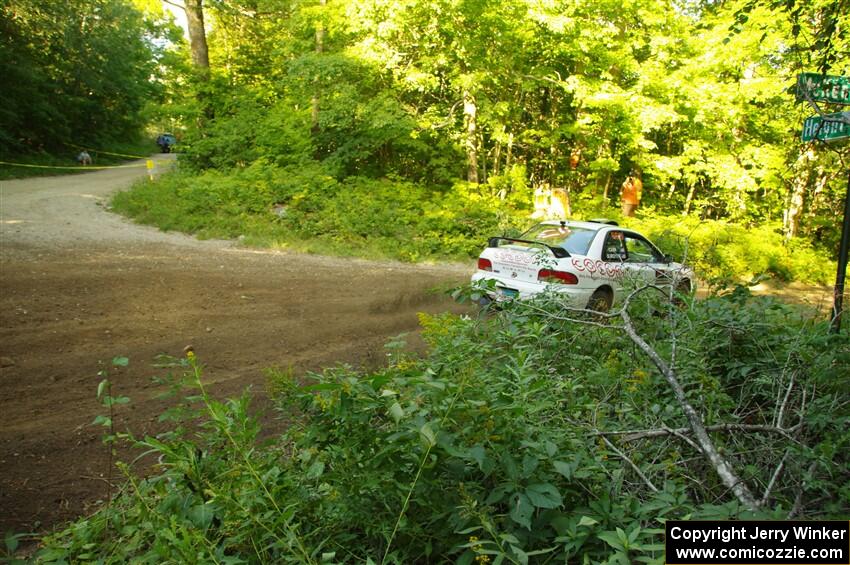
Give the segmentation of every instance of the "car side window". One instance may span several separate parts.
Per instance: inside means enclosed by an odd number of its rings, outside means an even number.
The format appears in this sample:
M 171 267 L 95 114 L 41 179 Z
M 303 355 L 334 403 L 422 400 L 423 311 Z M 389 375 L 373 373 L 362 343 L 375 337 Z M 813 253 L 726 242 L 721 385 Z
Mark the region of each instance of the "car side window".
M 641 237 L 635 234 L 625 234 L 625 242 L 628 255 L 626 261 L 632 263 L 655 263 L 662 262 L 662 258 L 659 257 L 654 249 L 648 241 Z
M 628 255 L 624 235 L 624 233 L 620 231 L 611 231 L 606 236 L 604 244 L 602 258 L 604 261 L 617 262 L 623 262 L 628 260 Z

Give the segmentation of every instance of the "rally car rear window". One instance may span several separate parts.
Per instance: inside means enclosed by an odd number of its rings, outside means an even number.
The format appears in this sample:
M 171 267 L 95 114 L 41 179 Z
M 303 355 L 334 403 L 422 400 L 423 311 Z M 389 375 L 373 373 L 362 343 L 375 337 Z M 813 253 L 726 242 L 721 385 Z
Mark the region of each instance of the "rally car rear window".
M 593 240 L 598 230 L 565 225 L 538 224 L 523 234 L 520 238 L 542 243 L 551 247 L 561 247 L 573 255 L 586 255 Z

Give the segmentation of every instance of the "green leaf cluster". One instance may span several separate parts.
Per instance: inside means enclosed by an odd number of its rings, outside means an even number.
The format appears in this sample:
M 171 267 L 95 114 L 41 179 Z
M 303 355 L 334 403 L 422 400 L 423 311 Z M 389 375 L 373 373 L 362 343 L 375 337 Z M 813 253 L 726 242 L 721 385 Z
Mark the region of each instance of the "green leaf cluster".
M 132 477 L 112 506 L 45 540 L 42 560 L 160 561 L 186 559 L 260 563 L 282 561 L 404 563 L 419 561 L 540 563 L 555 560 L 614 563 L 663 562 L 661 535 L 665 519 L 783 518 L 790 513 L 806 518 L 845 518 L 850 508 L 848 373 L 850 358 L 847 341 L 828 333 L 826 325 L 807 322 L 795 310 L 769 299 L 757 299 L 741 289 L 659 314 L 659 303 L 637 303 L 632 313 L 638 331 L 666 358 L 674 357 L 688 399 L 699 410 L 717 446 L 755 493 L 768 491 L 762 510 L 754 513 L 741 508 L 688 437 L 663 436 L 663 430 L 687 428 L 686 420 L 663 378 L 620 331 L 573 321 L 555 306 L 516 304 L 482 318 L 422 315 L 423 336 L 432 349 L 424 360 L 397 354 L 386 368 L 364 373 L 345 367 L 330 369 L 299 382 L 286 372 L 269 373 L 286 429 L 260 443 L 260 424 L 249 415 L 247 398 L 221 403 L 207 397 L 195 358 L 183 362 L 201 392 L 193 397 L 202 420 L 173 433 L 137 443 L 158 456 L 159 470 L 144 479 Z M 645 429 L 662 430 L 662 437 L 639 434 Z M 756 429 L 760 426 L 786 429 L 785 434 Z
M 126 0 L 107 0 L 56 2 L 41 2 L 30 0 L 10 0 L 0 6 L 0 73 L 4 78 L 4 86 L 0 94 L 0 155 L 79 150 L 76 146 L 102 147 L 114 142 L 137 138 L 144 124 L 142 108 L 158 96 L 159 86 L 154 79 L 158 74 L 154 39 L 166 32 Z

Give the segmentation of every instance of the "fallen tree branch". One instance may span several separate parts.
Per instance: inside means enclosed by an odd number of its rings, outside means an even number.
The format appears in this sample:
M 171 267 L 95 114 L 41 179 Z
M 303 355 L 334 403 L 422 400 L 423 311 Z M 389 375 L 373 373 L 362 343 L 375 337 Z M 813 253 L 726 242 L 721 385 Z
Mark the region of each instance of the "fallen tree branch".
M 650 438 L 660 437 L 671 435 L 679 436 L 694 432 L 691 428 L 687 427 L 679 428 L 666 428 L 635 430 L 601 431 L 594 431 L 591 435 L 607 436 L 621 436 L 623 441 L 628 442 Z M 775 433 L 788 437 L 799 429 L 801 424 L 798 424 L 790 428 L 779 428 L 774 426 L 766 425 L 734 424 L 720 424 L 716 425 L 705 426 L 705 430 L 709 432 L 717 432 L 721 431 L 732 432 L 756 432 Z
M 525 310 L 542 315 L 554 320 L 598 327 L 608 329 L 616 329 L 619 327 L 612 324 L 604 323 L 596 320 L 608 319 L 618 317 L 618 313 L 601 312 L 588 309 L 569 307 L 564 307 L 564 309 L 583 317 L 579 318 L 568 316 L 555 315 L 544 309 L 532 303 L 524 303 L 521 307 Z
M 771 494 L 777 480 L 781 474 L 784 468 L 786 460 L 790 453 L 790 450 L 786 450 L 780 462 L 776 468 L 766 488 L 761 500 L 761 504 L 762 506 L 766 505 L 769 500 Z
M 738 501 L 751 510 L 759 509 L 759 503 L 746 484 L 735 472 L 731 465 L 715 446 L 701 417 L 690 403 L 673 367 L 666 362 L 651 345 L 637 333 L 628 311 L 631 300 L 642 292 L 653 289 L 665 295 L 665 289 L 653 284 L 646 284 L 632 291 L 625 299 L 621 308 L 617 311 L 606 313 L 593 313 L 597 318 L 610 319 L 619 316 L 623 323 L 622 328 L 635 345 L 648 357 L 658 369 L 673 391 L 676 399 L 689 424 L 687 432 L 691 433 L 698 448 L 714 469 L 723 484 L 733 492 Z M 588 324 L 588 320 L 578 320 L 570 317 L 554 316 L 547 312 L 540 311 L 551 318 L 591 325 L 611 326 L 608 324 Z M 587 310 L 565 307 L 565 310 L 574 313 L 588 313 Z M 600 435 L 607 444 L 613 446 L 604 435 Z M 662 430 L 661 434 L 670 435 L 670 431 Z M 772 427 L 775 431 L 781 428 Z M 644 481 L 649 481 L 643 475 Z
M 619 457 L 629 464 L 648 487 L 655 493 L 659 492 L 655 486 L 634 462 L 605 437 L 601 436 L 604 443 Z
M 684 441 L 694 449 L 699 452 L 701 451 L 700 447 L 689 438 L 682 432 L 665 427 L 664 429 L 670 432 L 670 434 L 674 435 Z
M 700 416 L 688 401 L 684 390 L 675 372 L 661 357 L 636 331 L 629 315 L 628 310 L 629 301 L 639 291 L 635 291 L 627 297 L 620 312 L 620 316 L 623 321 L 623 327 L 629 337 L 651 360 L 659 370 L 672 389 L 679 405 L 686 417 L 696 441 L 705 456 L 714 468 L 721 481 L 733 492 L 738 500 L 749 509 L 754 510 L 758 508 L 759 504 L 745 483 L 736 474 L 729 463 L 719 452 L 713 443 Z

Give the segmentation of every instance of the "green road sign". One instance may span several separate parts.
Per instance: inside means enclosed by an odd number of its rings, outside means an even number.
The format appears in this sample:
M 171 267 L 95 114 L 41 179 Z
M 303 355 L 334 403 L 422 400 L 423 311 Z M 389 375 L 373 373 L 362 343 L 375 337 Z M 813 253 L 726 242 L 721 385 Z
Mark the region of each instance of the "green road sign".
M 824 75 L 817 73 L 803 73 L 798 75 L 796 96 L 798 101 L 812 100 L 819 102 L 827 102 L 841 104 L 850 104 L 850 77 L 834 75 Z
M 802 139 L 803 142 L 812 141 L 816 139 L 822 141 L 832 141 L 850 137 L 850 111 L 823 115 L 825 116 L 814 116 L 806 119 L 803 126 Z

